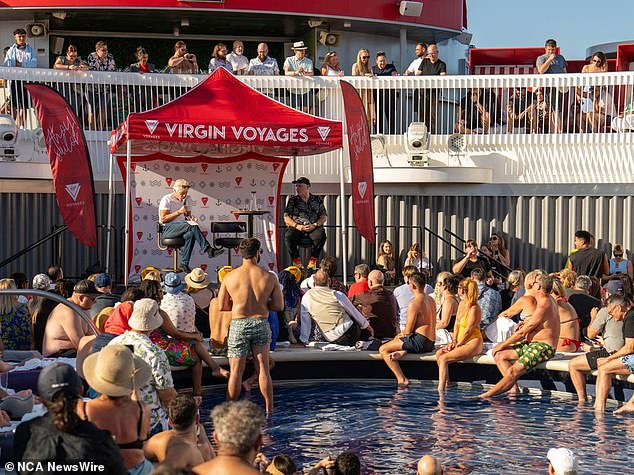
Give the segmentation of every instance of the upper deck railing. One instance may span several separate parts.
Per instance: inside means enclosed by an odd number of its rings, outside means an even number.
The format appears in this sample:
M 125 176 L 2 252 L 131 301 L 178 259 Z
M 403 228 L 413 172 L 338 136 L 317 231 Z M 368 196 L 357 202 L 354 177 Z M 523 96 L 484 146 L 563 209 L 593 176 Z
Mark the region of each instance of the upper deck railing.
M 492 153 L 526 148 L 555 150 L 583 146 L 617 147 L 632 144 L 634 127 L 634 72 L 591 74 L 412 77 L 341 77 L 356 87 L 363 101 L 373 134 L 381 135 L 394 154 L 407 155 L 407 131 L 411 123 L 424 122 L 430 132 L 429 151 L 446 154 L 448 135 L 462 133 L 467 147 L 473 151 Z M 120 72 L 70 71 L 46 69 L 0 68 L 0 113 L 13 117 L 23 136 L 41 143 L 41 131 L 22 85 L 26 82 L 45 83 L 56 89 L 66 97 L 85 129 L 96 175 L 107 170 L 107 134 L 130 113 L 147 110 L 175 99 L 203 80 L 205 75 L 144 74 Z M 344 114 L 338 78 L 322 77 L 247 76 L 239 78 L 257 90 L 292 107 L 329 119 L 343 120 Z M 331 153 L 318 160 L 304 161 L 297 172 L 314 175 L 338 174 L 336 154 Z M 34 160 L 24 152 L 17 160 Z

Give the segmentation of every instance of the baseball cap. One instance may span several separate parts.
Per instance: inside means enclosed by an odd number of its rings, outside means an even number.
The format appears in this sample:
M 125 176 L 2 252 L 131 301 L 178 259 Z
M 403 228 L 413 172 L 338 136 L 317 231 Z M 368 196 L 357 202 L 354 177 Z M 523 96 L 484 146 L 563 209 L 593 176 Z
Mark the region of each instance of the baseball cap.
M 612 294 L 624 295 L 624 287 L 623 282 L 619 279 L 615 279 L 607 282 L 603 287 L 604 290 L 609 293 Z
M 55 362 L 45 367 L 40 373 L 37 385 L 39 396 L 47 401 L 52 401 L 60 391 L 64 391 L 71 396 L 79 397 L 83 388 L 81 380 L 73 367 L 65 363 Z
M 73 289 L 73 292 L 81 295 L 96 296 L 100 295 L 96 288 L 94 283 L 90 280 L 84 279 L 76 283 Z
M 308 178 L 304 177 L 301 177 L 297 179 L 292 181 L 292 184 L 304 184 L 310 186 L 311 186 L 310 180 Z
M 556 474 L 564 474 L 570 472 L 576 472 L 578 469 L 578 465 L 577 458 L 573 451 L 567 448 L 550 448 L 547 454 L 547 458 L 551 464 Z
M 110 286 L 112 283 L 112 276 L 108 273 L 101 273 L 99 274 L 98 274 L 94 281 L 96 287 L 100 288 Z

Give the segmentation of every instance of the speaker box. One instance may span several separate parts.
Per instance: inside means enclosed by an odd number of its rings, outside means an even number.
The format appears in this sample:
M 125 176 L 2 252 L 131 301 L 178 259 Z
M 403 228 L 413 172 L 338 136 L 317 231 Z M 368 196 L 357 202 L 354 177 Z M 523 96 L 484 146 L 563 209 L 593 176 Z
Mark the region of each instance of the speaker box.
M 32 23 L 26 25 L 27 36 L 33 38 L 37 38 L 42 37 L 46 35 L 46 25 L 43 23 Z
M 63 54 L 64 41 L 64 37 L 52 36 L 51 38 L 50 45 L 51 53 L 58 56 Z
M 400 15 L 405 16 L 419 17 L 421 14 L 423 6 L 423 2 L 409 1 L 401 1 L 399 4 L 399 11 Z

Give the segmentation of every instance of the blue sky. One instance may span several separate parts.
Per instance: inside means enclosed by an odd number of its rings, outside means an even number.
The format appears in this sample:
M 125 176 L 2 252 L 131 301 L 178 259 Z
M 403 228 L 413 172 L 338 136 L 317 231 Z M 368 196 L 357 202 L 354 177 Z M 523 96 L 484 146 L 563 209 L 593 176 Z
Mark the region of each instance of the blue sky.
M 605 0 L 601 1 L 579 0 L 536 0 L 528 1 L 506 0 L 467 0 L 468 14 L 468 29 L 473 35 L 472 44 L 478 47 L 519 47 L 542 46 L 547 38 L 556 38 L 564 56 L 569 59 L 584 59 L 586 48 L 598 44 L 618 41 L 625 42 L 634 41 L 634 0 Z

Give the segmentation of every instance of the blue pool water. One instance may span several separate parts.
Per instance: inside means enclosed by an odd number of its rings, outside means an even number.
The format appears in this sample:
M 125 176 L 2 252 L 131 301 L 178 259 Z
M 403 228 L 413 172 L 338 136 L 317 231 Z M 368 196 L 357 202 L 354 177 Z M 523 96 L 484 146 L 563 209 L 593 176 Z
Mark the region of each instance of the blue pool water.
M 262 451 L 269 457 L 282 453 L 289 455 L 306 471 L 321 458 L 349 449 L 360 455 L 364 474 L 416 474 L 415 462 L 423 454 L 433 454 L 443 461 L 446 475 L 469 474 L 494 475 L 547 474 L 546 451 L 551 447 L 568 447 L 576 452 L 580 460 L 580 474 L 605 475 L 633 474 L 634 456 L 634 417 L 608 414 L 597 417 L 590 406 L 578 407 L 575 402 L 548 396 L 506 396 L 487 402 L 472 397 L 482 392 L 476 389 L 452 387 L 440 401 L 434 383 L 413 382 L 409 388 L 397 389 L 394 383 L 324 382 L 281 384 L 275 387 L 276 412 L 267 420 L 265 445 Z M 213 431 L 209 416 L 210 409 L 224 398 L 221 392 L 216 390 L 206 395 L 201 415 L 208 433 Z M 256 389 L 249 397 L 258 404 L 263 404 Z

